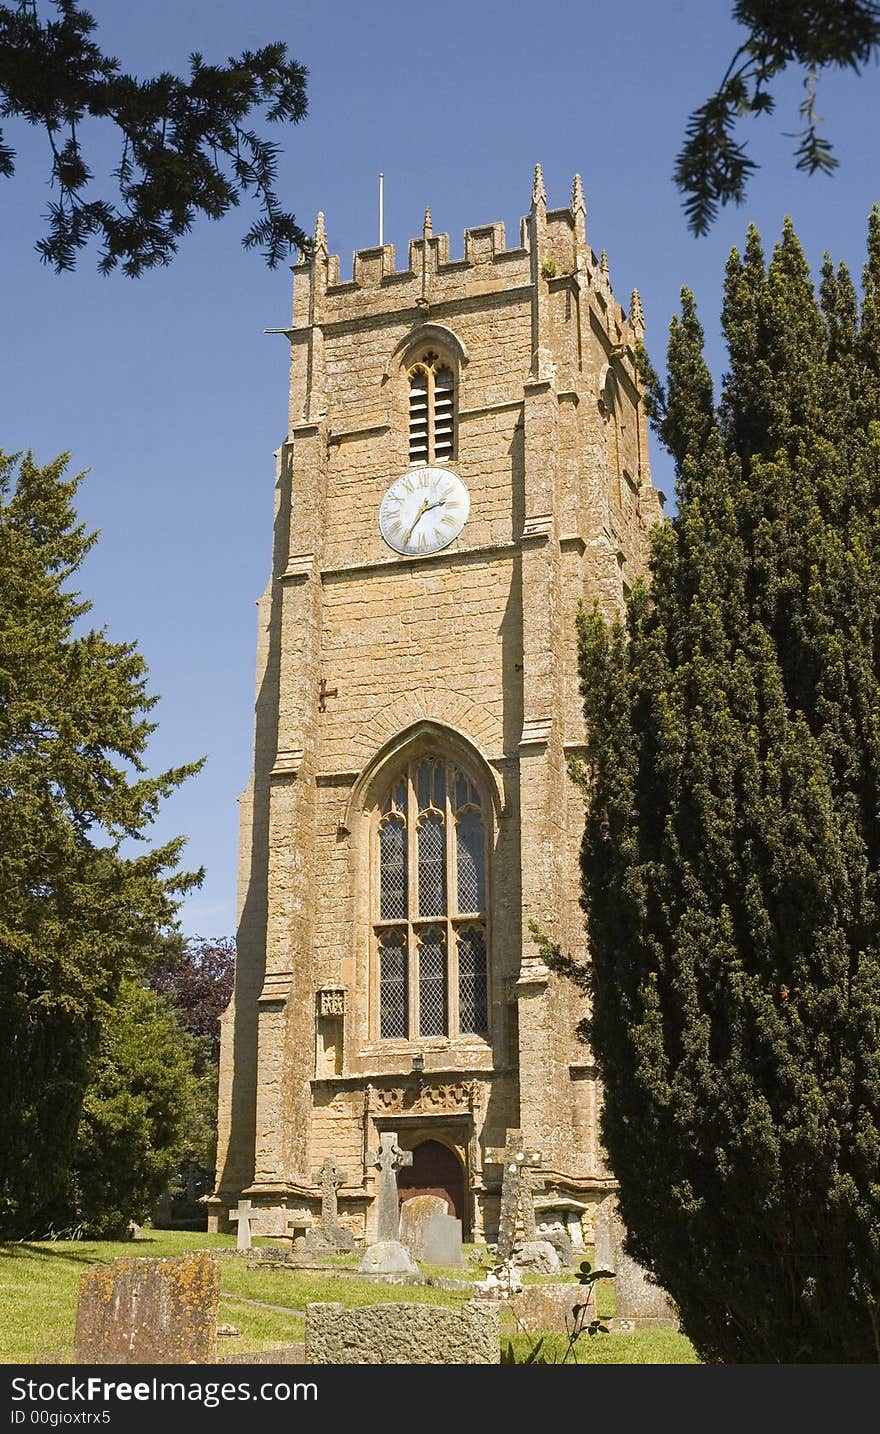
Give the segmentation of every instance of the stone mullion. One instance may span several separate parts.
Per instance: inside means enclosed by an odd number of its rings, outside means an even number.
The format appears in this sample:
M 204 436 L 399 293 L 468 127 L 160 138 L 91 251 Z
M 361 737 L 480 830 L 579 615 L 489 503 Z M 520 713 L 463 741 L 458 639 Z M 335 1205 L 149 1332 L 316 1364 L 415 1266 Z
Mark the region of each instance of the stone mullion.
M 457 833 L 454 802 L 455 769 L 448 761 L 444 766 L 446 781 L 445 803 L 446 843 L 447 852 L 446 873 L 447 879 L 446 910 L 447 958 L 447 1029 L 450 1036 L 459 1036 L 459 1003 L 457 930 L 453 923 L 453 913 L 458 914 L 457 891 Z
M 434 365 L 427 366 L 427 429 L 428 443 L 427 447 L 429 464 L 433 464 L 435 459 L 434 409 L 434 386 L 435 380 Z
M 419 892 L 418 887 L 418 805 L 413 767 L 407 767 L 407 814 L 408 860 L 410 864 L 410 880 L 408 884 L 407 928 L 409 1020 L 409 1039 L 413 1040 L 420 1031 L 419 1018 L 419 956 L 417 930 L 415 922 L 418 917 Z

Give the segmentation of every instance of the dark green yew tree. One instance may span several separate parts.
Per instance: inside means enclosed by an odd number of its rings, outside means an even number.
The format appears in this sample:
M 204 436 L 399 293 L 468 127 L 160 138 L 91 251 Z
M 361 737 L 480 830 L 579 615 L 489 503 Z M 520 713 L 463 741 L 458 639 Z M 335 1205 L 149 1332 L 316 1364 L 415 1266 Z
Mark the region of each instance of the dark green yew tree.
M 167 998 L 124 978 L 109 1019 L 104 1022 L 96 1061 L 85 1093 L 75 1146 L 64 1193 L 51 1213 L 55 1230 L 100 1239 L 124 1239 L 130 1219 L 142 1224 L 148 1218 L 197 1131 L 207 1144 L 204 1115 L 205 1102 L 196 1067 L 209 1064 L 203 1042 L 184 1030 Z M 216 1115 L 216 1079 L 206 1083 L 214 1098 L 211 1119 Z
M 180 839 L 130 856 L 125 842 L 144 837 L 160 803 L 196 766 L 179 767 L 154 778 L 146 776 L 143 757 L 153 725 L 146 717 L 157 699 L 146 691 L 146 666 L 133 644 L 112 643 L 102 631 L 85 630 L 80 622 L 91 606 L 67 586 L 94 541 L 77 522 L 72 502 L 80 479 L 64 479 L 65 457 L 41 468 L 31 459 L 0 454 L 0 1230 L 6 1237 L 43 1234 L 66 1181 L 86 1087 L 106 1020 L 124 975 L 146 968 L 156 952 L 161 931 L 173 923 L 178 895 L 199 878 L 179 872 Z
M 654 425 L 676 460 L 679 512 L 655 534 L 650 585 L 634 590 L 623 625 L 608 627 L 597 612 L 580 619 L 581 674 L 590 741 L 589 810 L 581 864 L 593 970 L 568 969 L 592 994 L 592 1016 L 585 1026 L 604 1081 L 603 1137 L 616 1175 L 631 1250 L 679 1302 L 684 1327 L 704 1359 L 729 1362 L 854 1362 L 880 1359 L 880 498 L 880 214 L 874 209 L 861 305 L 847 270 L 825 263 L 819 295 L 789 223 L 767 266 L 757 233 L 728 262 L 723 317 L 730 367 L 716 406 L 692 296 L 684 290 L 681 316 L 672 322 L 665 387 L 645 364 Z

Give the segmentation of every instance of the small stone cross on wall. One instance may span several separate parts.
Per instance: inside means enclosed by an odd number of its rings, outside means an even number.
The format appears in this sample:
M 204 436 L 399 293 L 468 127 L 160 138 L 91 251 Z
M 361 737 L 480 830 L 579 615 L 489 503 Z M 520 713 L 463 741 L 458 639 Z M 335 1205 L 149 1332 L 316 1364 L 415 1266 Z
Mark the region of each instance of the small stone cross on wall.
M 396 1136 L 393 1132 L 381 1132 L 380 1137 L 380 1151 L 366 1151 L 365 1163 L 368 1168 L 379 1167 L 377 1241 L 397 1241 L 399 1237 L 399 1208 L 396 1173 L 399 1168 L 411 1166 L 413 1162 L 412 1152 L 403 1150 L 398 1146 Z
M 251 1201 L 247 1200 L 239 1200 L 236 1210 L 230 1210 L 228 1219 L 232 1222 L 237 1222 L 237 1249 L 248 1249 L 252 1247 L 250 1222 L 252 1213 Z
M 516 1242 L 518 1221 L 522 1222 L 524 1239 L 530 1241 L 535 1239 L 534 1192 L 536 1185 L 544 1183 L 536 1173 L 543 1162 L 542 1153 L 525 1150 L 521 1130 L 507 1129 L 505 1148 L 486 1149 L 485 1164 L 503 1165 L 502 1190 L 497 1250 L 499 1259 L 505 1261 L 510 1259 Z

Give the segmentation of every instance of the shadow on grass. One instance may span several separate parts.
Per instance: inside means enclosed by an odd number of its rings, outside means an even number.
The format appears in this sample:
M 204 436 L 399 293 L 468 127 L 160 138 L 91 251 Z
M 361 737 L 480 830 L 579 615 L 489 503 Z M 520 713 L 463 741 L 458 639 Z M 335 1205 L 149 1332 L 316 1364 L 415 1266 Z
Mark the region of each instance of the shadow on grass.
M 57 1246 L 52 1242 L 33 1243 L 24 1241 L 0 1242 L 0 1255 L 8 1255 L 14 1258 L 25 1256 L 30 1257 L 36 1256 L 41 1258 L 87 1264 L 106 1262 L 106 1256 L 102 1256 L 95 1248 L 98 1242 L 83 1241 L 83 1247 L 95 1250 L 94 1254 L 79 1253 L 70 1247 L 70 1242 L 58 1242 Z M 132 1255 L 136 1256 L 140 1251 L 139 1247 L 160 1242 L 153 1237 L 141 1237 L 136 1241 L 132 1241 Z

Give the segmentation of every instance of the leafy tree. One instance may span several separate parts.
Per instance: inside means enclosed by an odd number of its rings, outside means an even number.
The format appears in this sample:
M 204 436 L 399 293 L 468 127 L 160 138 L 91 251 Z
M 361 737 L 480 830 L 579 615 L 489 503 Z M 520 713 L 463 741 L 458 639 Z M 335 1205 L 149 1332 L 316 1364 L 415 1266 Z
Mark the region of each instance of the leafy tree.
M 52 0 L 51 8 L 34 0 L 21 0 L 15 5 L 0 5 L 0 113 L 46 129 L 51 155 L 50 175 L 58 197 L 49 206 L 48 234 L 36 244 L 42 259 L 59 272 L 74 269 L 78 252 L 94 238 L 103 246 L 98 268 L 107 274 L 118 265 L 133 278 L 152 266 L 168 264 L 199 213 L 217 220 L 252 193 L 261 212 L 242 239 L 246 249 L 259 246 L 271 268 L 284 258 L 293 244 L 304 249 L 309 242 L 292 215 L 281 208 L 275 190 L 278 149 L 248 125 L 254 111 L 264 110 L 267 122 L 298 122 L 306 115 L 306 68 L 287 57 L 286 45 L 279 42 L 230 58 L 225 66 L 206 64 L 200 53 L 191 55 L 189 80 L 167 73 L 142 81 L 122 71 L 118 59 L 105 54 L 93 39 L 95 20 L 74 0 Z M 119 131 L 121 155 L 105 196 L 95 198 L 89 188 L 93 178 L 83 146 L 84 121 L 105 119 Z M 0 133 L 0 177 L 13 175 L 15 155 Z
M 197 936 L 186 940 L 176 937 L 167 942 L 159 960 L 151 967 L 150 982 L 152 989 L 167 995 L 172 1002 L 183 1027 L 194 1035 L 207 1038 L 213 1061 L 219 1060 L 220 1042 L 220 1019 L 232 996 L 234 982 L 235 942 L 233 938 L 206 938 Z
M 880 5 L 871 0 L 736 0 L 732 10 L 734 19 L 747 30 L 746 38 L 736 51 L 717 90 L 689 117 L 685 142 L 677 158 L 674 180 L 685 196 L 684 206 L 692 232 L 706 234 L 721 205 L 743 201 L 749 176 L 757 167 L 736 135 L 738 121 L 744 116 L 771 113 L 775 107 L 770 83 L 792 63 L 805 70 L 805 97 L 800 109 L 801 127 L 796 136 L 796 168 L 810 173 L 831 171 L 838 165 L 829 141 L 819 134 L 815 100 L 819 72 L 830 67 L 850 68 L 858 73 L 880 49 Z
M 176 932 L 165 941 L 160 957 L 151 967 L 149 985 L 169 1002 L 182 1028 L 194 1038 L 194 1089 L 186 1143 L 172 1187 L 178 1197 L 172 1208 L 172 1218 L 192 1219 L 204 1213 L 192 1204 L 191 1196 L 202 1194 L 213 1188 L 216 1160 L 216 1124 L 220 1045 L 220 1019 L 232 996 L 234 981 L 235 941 L 231 938 L 180 937 Z
M 147 715 L 158 700 L 147 692 L 145 663 L 133 644 L 111 642 L 103 631 L 85 630 L 81 622 L 91 607 L 67 586 L 95 541 L 76 520 L 73 502 L 80 478 L 65 479 L 66 455 L 41 468 L 31 458 L 0 454 L 0 1015 L 0 1227 L 8 1236 L 32 1233 L 59 1197 L 71 1158 L 84 1095 L 100 1034 L 124 975 L 149 965 L 163 930 L 173 925 L 179 896 L 202 876 L 178 871 L 182 838 L 134 855 L 124 855 L 124 843 L 144 839 L 161 801 L 199 766 L 198 762 L 147 777 L 143 757 L 153 725 Z
M 85 1096 L 64 1197 L 51 1217 L 56 1231 L 106 1239 L 124 1239 L 129 1221 L 144 1222 L 203 1122 L 202 1095 L 196 1069 L 203 1060 L 198 1041 L 184 1031 L 168 1000 L 126 978 L 104 1025 L 96 1062 Z
M 559 962 L 593 997 L 586 1028 L 604 1081 L 603 1136 L 616 1177 L 631 1250 L 679 1302 L 684 1327 L 704 1359 L 731 1362 L 860 1362 L 880 1358 L 880 481 L 880 212 L 871 215 L 861 306 L 846 268 L 825 262 L 818 299 L 790 222 L 767 267 L 756 231 L 728 263 L 723 319 L 731 366 L 716 407 L 693 298 L 686 290 L 670 334 L 666 387 L 648 371 L 654 425 L 675 458 L 680 509 L 655 535 L 650 588 L 635 588 L 622 623 L 608 627 L 596 611 L 580 618 L 581 675 L 589 734 L 589 806 L 581 866 L 593 968 Z

